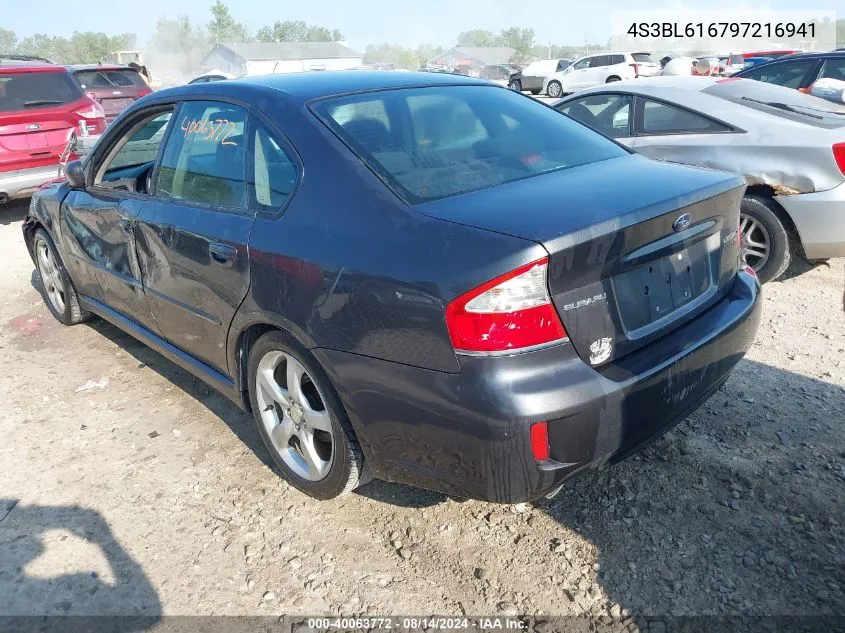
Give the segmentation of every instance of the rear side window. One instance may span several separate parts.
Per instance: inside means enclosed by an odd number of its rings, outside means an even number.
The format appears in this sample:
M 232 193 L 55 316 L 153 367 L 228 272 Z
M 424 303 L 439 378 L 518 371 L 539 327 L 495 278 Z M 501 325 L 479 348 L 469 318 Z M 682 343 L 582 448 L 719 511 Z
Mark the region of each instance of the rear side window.
M 81 89 L 76 85 L 67 72 L 49 72 L 7 73 L 0 72 L 0 112 L 23 111 L 66 104 L 77 100 L 82 97 Z
M 113 88 L 146 87 L 144 80 L 138 72 L 131 70 L 92 70 L 90 71 L 79 71 L 74 74 L 75 79 L 83 89 L 102 88 Z
M 644 63 L 654 63 L 649 53 L 632 53 L 632 57 L 635 62 Z
M 296 165 L 284 150 L 282 146 L 264 125 L 259 123 L 255 126 L 254 139 L 254 159 L 248 180 L 251 203 L 260 211 L 269 211 L 276 210 L 286 202 L 296 182 L 297 176 Z
M 733 66 L 736 65 L 744 65 L 744 57 L 741 55 L 731 55 L 728 59 L 728 64 Z
M 395 90 L 322 100 L 313 107 L 328 125 L 377 173 L 411 204 L 457 195 L 567 168 L 626 155 L 626 151 L 599 134 L 539 103 L 508 90 L 484 86 L 453 86 Z M 360 114 L 350 118 L 350 110 Z
M 625 60 L 624 55 L 612 55 L 608 57 L 610 58 L 609 65 L 621 64 L 625 62 Z
M 747 73 L 743 73 L 742 77 L 795 89 L 801 87 L 802 81 L 807 73 L 813 69 L 817 64 L 817 60 L 813 59 L 806 59 L 804 60 L 795 60 L 765 65 L 752 70 Z
M 731 131 L 727 127 L 710 119 L 706 118 L 684 109 L 674 107 L 664 103 L 645 99 L 643 106 L 641 132 L 647 134 L 709 133 Z
M 833 58 L 825 60 L 821 71 L 820 77 L 833 79 L 841 81 L 845 81 L 845 56 L 838 58 Z
M 212 102 L 186 102 L 180 110 L 173 132 L 169 137 L 163 153 L 157 184 L 157 192 L 171 197 L 208 205 L 237 208 L 245 206 L 246 198 L 245 172 L 246 154 L 244 131 L 246 116 L 245 110 L 235 105 Z

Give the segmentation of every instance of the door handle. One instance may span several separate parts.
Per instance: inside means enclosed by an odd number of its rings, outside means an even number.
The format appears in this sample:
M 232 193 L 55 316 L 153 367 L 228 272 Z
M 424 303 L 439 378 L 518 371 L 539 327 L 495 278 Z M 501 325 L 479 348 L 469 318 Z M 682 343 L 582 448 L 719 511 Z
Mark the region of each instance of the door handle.
M 214 262 L 227 267 L 231 266 L 234 262 L 237 252 L 235 248 L 226 244 L 216 243 L 212 243 L 208 245 L 211 258 Z
M 125 218 L 121 218 L 118 222 L 121 230 L 125 235 L 130 236 L 133 234 L 133 228 L 130 220 Z

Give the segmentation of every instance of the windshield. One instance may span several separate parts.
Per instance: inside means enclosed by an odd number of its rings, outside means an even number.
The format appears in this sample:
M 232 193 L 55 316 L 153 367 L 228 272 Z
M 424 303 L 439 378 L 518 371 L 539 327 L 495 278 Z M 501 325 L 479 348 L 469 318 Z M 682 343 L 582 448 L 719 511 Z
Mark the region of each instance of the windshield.
M 766 113 L 819 127 L 832 128 L 845 126 L 845 105 L 841 105 L 788 88 L 763 82 L 747 79 L 730 79 L 718 81 L 704 89 L 703 92 Z
M 112 88 L 147 87 L 139 72 L 132 70 L 91 70 L 89 71 L 77 71 L 74 75 L 77 81 L 83 89 Z
M 506 89 L 484 86 L 449 86 L 382 91 L 319 101 L 313 108 L 369 166 L 412 204 L 461 194 L 572 167 L 625 155 L 627 151 L 601 135 L 544 105 Z
M 0 112 L 31 110 L 46 107 L 53 107 L 75 101 L 83 96 L 78 86 L 75 85 L 66 72 L 51 72 L 5 73 L 0 72 Z

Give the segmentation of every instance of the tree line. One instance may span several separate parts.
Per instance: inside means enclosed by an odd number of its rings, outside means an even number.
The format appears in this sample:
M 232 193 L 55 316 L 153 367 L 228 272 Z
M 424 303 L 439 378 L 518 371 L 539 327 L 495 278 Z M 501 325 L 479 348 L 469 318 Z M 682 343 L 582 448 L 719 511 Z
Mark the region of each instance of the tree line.
M 210 7 L 210 20 L 204 24 L 192 20 L 187 14 L 172 18 L 160 17 L 149 43 L 145 48 L 153 64 L 176 72 L 189 73 L 196 71 L 213 44 L 220 42 L 250 42 L 339 41 L 344 39 L 342 32 L 336 28 L 308 24 L 302 21 L 276 21 L 252 32 L 242 23 L 234 19 L 228 6 L 221 0 L 216 0 Z M 60 63 L 95 63 L 107 60 L 112 51 L 136 49 L 137 37 L 132 33 L 110 35 L 100 32 L 74 32 L 70 38 L 39 33 L 19 39 L 13 31 L 0 28 L 0 53 L 42 56 Z M 567 46 L 537 43 L 533 28 L 511 27 L 496 34 L 486 29 L 472 29 L 459 33 L 455 44 L 459 46 L 480 47 L 510 47 L 516 52 L 510 62 L 521 63 L 534 59 L 570 57 L 584 51 L 584 46 Z M 415 69 L 442 52 L 443 47 L 425 44 L 412 48 L 386 42 L 366 46 L 364 63 L 392 63 L 401 68 Z M 845 19 L 839 19 L 836 24 L 838 46 L 845 46 Z

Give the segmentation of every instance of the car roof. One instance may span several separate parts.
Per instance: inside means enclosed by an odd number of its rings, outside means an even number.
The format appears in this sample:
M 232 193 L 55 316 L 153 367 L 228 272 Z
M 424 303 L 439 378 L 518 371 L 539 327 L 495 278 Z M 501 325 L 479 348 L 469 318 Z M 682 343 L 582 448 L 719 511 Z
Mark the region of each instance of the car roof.
M 489 86 L 506 89 L 492 82 L 452 74 L 405 71 L 364 71 L 318 71 L 256 76 L 217 82 L 190 84 L 158 91 L 156 95 L 162 98 L 178 98 L 182 96 L 215 93 L 236 98 L 262 93 L 277 96 L 281 93 L 290 101 L 303 103 L 318 98 L 373 91 L 406 88 L 458 85 L 470 85 Z
M 66 65 L 67 69 L 72 72 L 96 70 L 124 70 L 136 72 L 138 71 L 130 66 L 115 64 L 75 64 L 71 65 Z
M 47 72 L 64 70 L 61 66 L 47 62 L 35 60 L 25 60 L 5 58 L 0 54 L 0 72 L 7 70 L 18 71 L 42 71 Z

